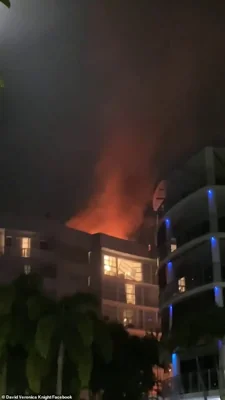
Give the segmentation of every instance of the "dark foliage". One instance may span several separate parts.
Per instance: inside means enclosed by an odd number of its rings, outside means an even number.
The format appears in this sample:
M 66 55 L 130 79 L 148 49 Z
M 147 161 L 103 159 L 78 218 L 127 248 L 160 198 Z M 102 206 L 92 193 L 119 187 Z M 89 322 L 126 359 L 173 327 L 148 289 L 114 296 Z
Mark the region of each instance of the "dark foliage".
M 11 5 L 9 0 L 0 0 L 0 3 L 2 3 L 9 8 L 10 8 Z
M 155 378 L 152 369 L 154 365 L 158 365 L 159 359 L 159 353 L 158 341 L 150 335 L 143 338 L 134 336 L 130 336 L 123 326 L 117 323 L 107 323 L 109 328 L 113 344 L 113 354 L 112 361 L 108 364 L 104 363 L 98 353 L 98 349 L 94 348 L 94 366 L 91 381 L 91 390 L 95 393 L 101 390 L 104 391 L 103 396 L 103 400 L 124 399 L 134 400 L 140 399 L 143 393 L 148 393 L 155 383 Z

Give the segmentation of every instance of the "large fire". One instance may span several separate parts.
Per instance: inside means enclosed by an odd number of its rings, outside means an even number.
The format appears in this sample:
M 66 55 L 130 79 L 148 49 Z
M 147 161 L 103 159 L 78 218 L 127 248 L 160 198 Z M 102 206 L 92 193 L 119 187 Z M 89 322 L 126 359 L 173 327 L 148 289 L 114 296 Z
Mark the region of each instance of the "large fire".
M 100 232 L 123 239 L 127 239 L 129 234 L 137 229 L 142 221 L 144 205 L 148 202 L 151 191 L 149 173 L 149 141 L 144 140 L 142 136 L 133 135 L 131 133 L 128 135 L 120 135 L 114 136 L 110 143 L 106 147 L 101 159 L 96 168 L 96 185 L 95 190 L 88 204 L 87 208 L 68 222 L 68 226 L 73 228 L 91 233 L 91 234 Z

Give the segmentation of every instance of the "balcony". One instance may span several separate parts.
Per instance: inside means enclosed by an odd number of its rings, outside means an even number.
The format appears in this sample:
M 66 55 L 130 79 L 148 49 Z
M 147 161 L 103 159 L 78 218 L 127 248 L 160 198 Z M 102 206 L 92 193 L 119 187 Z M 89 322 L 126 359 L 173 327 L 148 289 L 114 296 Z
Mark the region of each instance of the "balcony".
M 124 304 L 119 304 L 115 302 L 108 300 L 104 299 L 102 303 L 102 308 L 103 314 L 105 318 L 111 321 L 118 321 L 124 325 L 127 329 L 131 331 L 140 330 L 146 332 L 156 332 L 160 331 L 160 321 L 158 317 L 158 310 L 145 310 L 135 306 L 131 306 Z
M 20 257 L 26 259 L 33 259 L 42 260 L 46 262 L 54 262 L 55 258 L 55 254 L 51 251 L 43 250 L 36 248 L 23 248 L 12 246 L 6 246 L 4 247 L 0 247 L 0 261 L 2 257 L 2 259 L 9 258 L 15 258 Z
M 195 394 L 194 398 L 203 398 L 203 392 L 207 395 L 214 394 L 216 397 L 219 396 L 219 392 L 224 392 L 225 388 L 225 384 L 224 375 L 222 370 L 214 369 L 209 369 L 201 371 L 201 373 L 196 371 L 171 378 L 162 382 L 162 397 L 165 398 L 170 399 L 174 396 L 183 396 L 189 394 Z
M 202 271 L 202 275 L 197 276 L 197 274 L 194 275 L 196 276 L 183 277 L 179 279 L 177 279 L 168 284 L 165 289 L 161 291 L 159 298 L 160 307 L 164 305 L 163 304 L 169 301 L 170 301 L 178 296 L 181 296 L 190 291 L 196 288 L 198 288 L 207 285 L 213 281 L 212 277 L 212 273 L 210 274 L 211 271 L 206 270 L 204 275 L 204 271 L 203 268 L 198 270 L 198 266 L 196 264 L 196 273 L 200 272 L 201 273 Z
M 158 308 L 158 286 L 154 285 L 141 283 L 128 280 L 121 280 L 120 278 L 108 276 L 104 276 L 103 283 L 103 299 L 110 300 L 122 303 L 132 304 L 138 306 L 142 306 L 154 308 Z M 131 288 L 133 289 L 132 293 L 130 292 Z

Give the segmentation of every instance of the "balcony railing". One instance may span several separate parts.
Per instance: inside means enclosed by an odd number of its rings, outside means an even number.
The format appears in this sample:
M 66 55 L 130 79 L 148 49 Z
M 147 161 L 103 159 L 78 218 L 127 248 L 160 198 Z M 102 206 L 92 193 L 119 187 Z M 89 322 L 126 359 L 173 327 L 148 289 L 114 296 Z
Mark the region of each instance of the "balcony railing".
M 200 392 L 203 393 L 207 393 L 211 391 L 218 390 L 221 392 L 225 392 L 225 379 L 224 370 L 220 370 L 215 368 L 216 369 L 211 369 L 203 370 L 200 372 L 197 371 L 185 374 L 179 375 L 175 377 L 169 379 L 162 382 L 162 398 L 171 398 L 175 395 L 179 395 L 181 396 L 185 394 L 196 393 Z
M 185 286 L 179 285 L 179 284 L 178 280 L 176 280 L 167 285 L 165 289 L 160 293 L 159 299 L 160 305 L 161 305 L 168 301 L 172 298 L 183 294 L 192 289 L 206 285 L 211 282 L 209 279 L 198 278 L 194 278 L 192 279 L 186 280 Z
M 50 251 L 43 250 L 35 248 L 22 248 L 14 246 L 3 246 L 5 247 L 0 247 L 0 257 L 13 257 L 32 258 L 42 258 L 45 260 L 52 260 L 54 256 L 54 253 Z

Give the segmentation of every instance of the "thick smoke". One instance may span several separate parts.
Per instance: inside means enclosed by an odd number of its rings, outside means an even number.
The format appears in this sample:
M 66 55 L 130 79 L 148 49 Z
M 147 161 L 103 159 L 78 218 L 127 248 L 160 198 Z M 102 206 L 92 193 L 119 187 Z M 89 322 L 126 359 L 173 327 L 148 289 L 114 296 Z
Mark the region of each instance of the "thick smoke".
M 69 221 L 68 226 L 93 233 L 100 232 L 125 238 L 141 224 L 144 206 L 150 202 L 154 185 L 160 174 L 166 171 L 169 166 L 190 151 L 196 150 L 200 145 L 208 145 L 218 127 L 224 126 L 224 118 L 214 105 L 216 99 L 221 105 L 225 97 L 218 99 L 216 79 L 220 80 L 220 88 L 224 83 L 221 78 L 225 60 L 220 57 L 224 52 L 224 43 L 223 18 L 215 19 L 212 11 L 224 16 L 224 8 L 219 10 L 219 6 L 212 10 L 206 5 L 199 9 L 190 5 L 186 7 L 176 5 L 167 7 L 166 2 L 158 2 L 162 5 L 153 7 L 143 0 L 142 5 L 132 9 L 131 5 L 123 10 L 117 5 L 110 10 L 99 8 L 93 18 L 95 32 L 89 51 L 89 65 L 94 83 L 99 82 L 100 101 L 101 128 L 107 138 L 95 173 L 95 186 L 91 197 L 85 210 L 79 213 Z M 140 20 L 135 11 L 139 8 L 142 16 Z
M 149 173 L 149 142 L 135 135 L 132 137 L 131 132 L 126 133 L 117 134 L 108 145 L 103 153 L 102 157 L 96 168 L 96 187 L 86 210 L 71 220 L 68 224 L 72 227 L 92 233 L 101 232 L 114 236 L 122 238 L 126 238 L 128 234 L 140 225 L 142 219 L 143 207 L 150 198 L 151 190 L 151 183 Z

